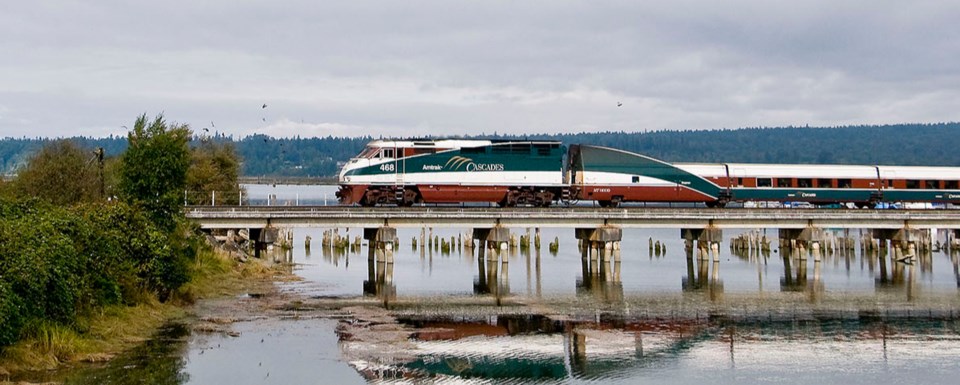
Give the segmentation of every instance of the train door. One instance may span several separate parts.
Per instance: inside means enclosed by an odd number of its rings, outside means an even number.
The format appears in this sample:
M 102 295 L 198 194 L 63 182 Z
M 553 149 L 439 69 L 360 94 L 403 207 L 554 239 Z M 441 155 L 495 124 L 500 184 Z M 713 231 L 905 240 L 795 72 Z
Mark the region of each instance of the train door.
M 397 173 L 397 178 L 401 187 L 404 185 L 405 179 L 405 172 L 406 154 L 404 154 L 405 149 L 401 147 L 395 146 L 396 158 L 395 160 Z
M 584 185 L 583 174 L 583 169 L 580 144 L 571 144 L 568 148 L 566 159 L 566 170 L 564 184 L 566 184 L 570 190 L 568 194 L 569 198 L 578 199 L 582 199 L 583 183 Z
M 745 169 L 741 168 L 734 168 L 733 173 L 730 183 L 731 186 L 740 187 L 745 187 L 743 182 L 746 175 Z

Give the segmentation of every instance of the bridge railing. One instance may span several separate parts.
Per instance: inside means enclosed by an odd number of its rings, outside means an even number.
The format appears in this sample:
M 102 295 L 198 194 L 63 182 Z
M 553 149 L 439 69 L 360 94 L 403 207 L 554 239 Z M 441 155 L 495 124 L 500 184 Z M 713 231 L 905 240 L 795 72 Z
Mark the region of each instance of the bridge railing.
M 331 193 L 321 195 L 315 194 L 302 194 L 295 192 L 277 192 L 266 194 L 253 195 L 243 190 L 230 192 L 222 191 L 195 191 L 185 190 L 183 194 L 183 205 L 188 206 L 337 206 L 338 202 L 335 196 Z

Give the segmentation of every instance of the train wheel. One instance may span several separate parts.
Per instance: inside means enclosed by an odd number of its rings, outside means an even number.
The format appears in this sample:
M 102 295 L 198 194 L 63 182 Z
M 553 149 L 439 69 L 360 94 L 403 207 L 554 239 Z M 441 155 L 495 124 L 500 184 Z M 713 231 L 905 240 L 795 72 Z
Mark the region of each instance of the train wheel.
M 718 200 L 716 201 L 710 201 L 704 202 L 707 208 L 724 208 L 728 202 L 724 200 Z
M 519 204 L 520 193 L 516 190 L 511 190 L 506 193 L 504 197 L 498 204 L 501 207 L 515 207 Z
M 359 205 L 365 207 L 373 207 L 377 204 L 381 197 L 381 194 L 379 190 L 374 190 L 368 189 L 362 197 L 360 198 Z
M 413 206 L 414 204 L 422 202 L 422 198 L 420 194 L 417 190 L 410 188 L 404 190 L 403 195 L 402 202 L 398 202 L 398 206 L 407 207 Z
M 541 190 L 535 194 L 535 198 L 534 200 L 535 206 L 542 207 L 549 207 L 552 203 L 554 199 L 555 195 L 553 192 Z

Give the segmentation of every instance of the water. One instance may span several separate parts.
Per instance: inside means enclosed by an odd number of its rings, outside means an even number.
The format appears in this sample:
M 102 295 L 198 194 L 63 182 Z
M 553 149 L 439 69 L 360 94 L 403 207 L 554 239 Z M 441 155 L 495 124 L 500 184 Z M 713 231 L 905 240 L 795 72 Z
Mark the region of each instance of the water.
M 287 255 L 304 281 L 281 284 L 281 290 L 316 299 L 341 298 L 393 309 L 412 333 L 395 341 L 340 340 L 334 330 L 338 322 L 330 319 L 256 320 L 233 324 L 240 337 L 186 331 L 173 338 L 162 336 L 146 345 L 143 362 L 126 356 L 93 373 L 85 372 L 73 383 L 133 383 L 104 379 L 151 378 L 150 383 L 192 384 L 209 383 L 255 384 L 266 383 L 533 383 L 542 384 L 623 383 L 701 384 L 706 383 L 953 383 L 960 372 L 960 324 L 956 317 L 960 304 L 958 256 L 937 252 L 918 256 L 910 265 L 855 252 L 824 253 L 820 262 L 782 256 L 776 248 L 776 229 L 765 230 L 775 249 L 769 253 L 732 253 L 728 239 L 750 230 L 725 230 L 717 262 L 687 257 L 678 229 L 625 229 L 618 261 L 583 262 L 571 229 L 541 229 L 542 249 L 489 251 L 480 259 L 479 250 L 453 246 L 448 253 L 437 247 L 412 246 L 411 239 L 420 240 L 421 229 L 398 228 L 400 243 L 390 265 L 369 259 L 368 247 L 339 252 L 321 247 L 323 228 L 294 229 L 294 249 Z M 332 200 L 336 186 L 246 186 L 252 202 L 275 194 L 280 205 Z M 461 236 L 466 228 L 433 228 L 433 235 L 448 240 Z M 340 228 L 338 234 L 355 238 L 363 230 Z M 650 239 L 666 247 L 658 254 L 649 248 Z M 559 252 L 548 252 L 547 243 L 559 239 Z M 312 248 L 304 248 L 306 236 L 312 237 Z M 513 233 L 526 234 L 526 229 L 513 229 Z M 377 359 L 377 353 L 395 359 Z M 538 309 L 517 314 L 517 309 Z
M 262 320 L 238 323 L 232 328 L 236 336 L 217 333 L 191 333 L 187 325 L 173 324 L 164 329 L 152 340 L 104 365 L 83 368 L 61 377 L 33 379 L 37 381 L 53 380 L 76 385 L 179 384 L 308 384 L 312 383 L 361 384 L 365 383 L 359 374 L 340 360 L 337 346 L 337 336 L 333 331 L 336 321 L 319 319 L 309 319 L 294 321 Z
M 259 184 L 242 184 L 241 187 L 245 190 L 244 194 L 244 204 L 255 205 L 266 205 L 297 206 L 317 205 L 321 206 L 334 205 L 338 204 L 337 199 L 335 194 L 339 187 L 335 185 L 291 185 Z

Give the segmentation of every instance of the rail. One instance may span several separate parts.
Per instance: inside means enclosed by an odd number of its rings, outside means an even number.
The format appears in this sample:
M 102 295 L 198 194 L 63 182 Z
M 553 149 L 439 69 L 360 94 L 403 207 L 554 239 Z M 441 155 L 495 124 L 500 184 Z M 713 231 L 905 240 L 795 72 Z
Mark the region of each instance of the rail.
M 810 226 L 825 228 L 939 228 L 960 229 L 960 210 L 853 210 L 831 209 L 741 209 L 671 208 L 589 208 L 585 207 L 553 208 L 509 208 L 453 207 L 369 208 L 333 206 L 189 206 L 184 209 L 187 217 L 196 221 L 203 227 L 225 227 L 229 225 L 260 227 L 268 224 L 299 227 L 350 226 L 368 227 L 385 225 L 406 227 L 435 225 L 439 227 L 474 226 L 577 227 L 612 225 L 624 227 L 697 228 L 709 227 L 724 228 L 801 228 Z

